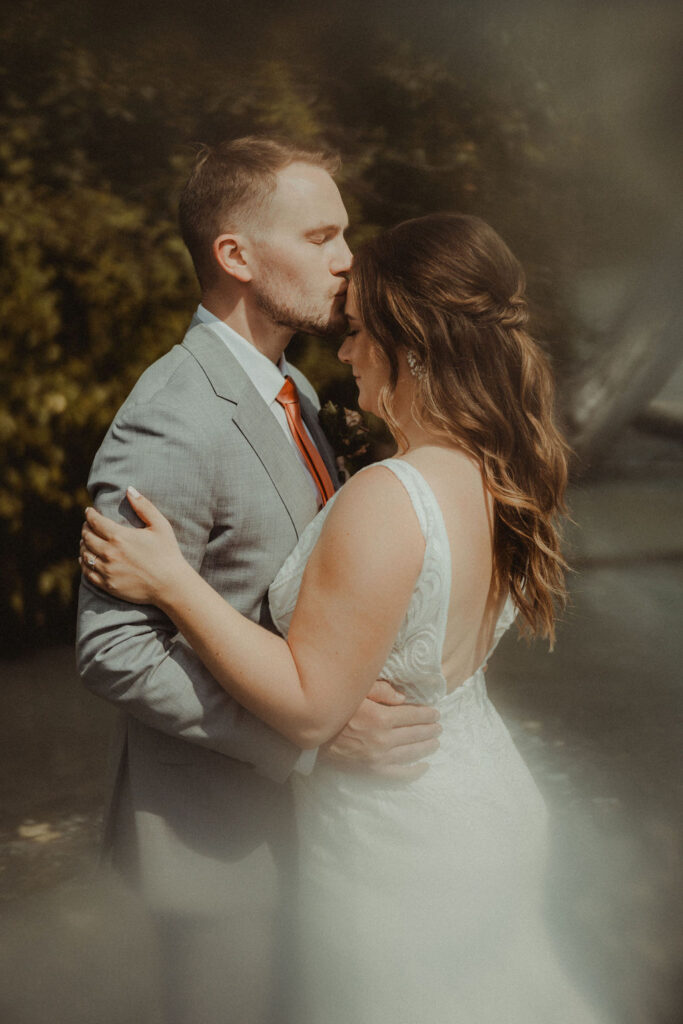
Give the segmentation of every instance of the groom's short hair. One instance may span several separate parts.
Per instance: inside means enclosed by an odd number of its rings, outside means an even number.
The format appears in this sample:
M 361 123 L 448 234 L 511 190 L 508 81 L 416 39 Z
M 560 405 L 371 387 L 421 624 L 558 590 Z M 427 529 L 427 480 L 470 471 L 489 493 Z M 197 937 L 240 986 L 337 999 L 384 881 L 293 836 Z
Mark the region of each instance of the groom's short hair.
M 256 212 L 276 187 L 276 173 L 295 162 L 302 162 L 320 167 L 333 175 L 340 167 L 340 157 L 331 150 L 307 148 L 296 145 L 286 139 L 260 136 L 248 136 L 200 148 L 189 178 L 180 195 L 179 218 L 182 237 L 190 254 L 201 286 L 206 287 L 215 279 L 218 269 L 212 254 L 212 246 L 216 237 L 226 230 L 233 230 Z

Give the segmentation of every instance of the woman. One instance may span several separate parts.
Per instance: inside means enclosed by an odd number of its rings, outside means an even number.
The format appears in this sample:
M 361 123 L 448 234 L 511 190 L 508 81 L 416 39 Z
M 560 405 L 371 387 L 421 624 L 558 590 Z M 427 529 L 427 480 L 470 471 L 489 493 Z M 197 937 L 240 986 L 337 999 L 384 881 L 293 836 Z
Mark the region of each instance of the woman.
M 411 700 L 438 705 L 444 732 L 425 774 L 408 784 L 345 773 L 324 762 L 295 784 L 300 840 L 300 877 L 301 1021 L 388 1022 L 587 1022 L 595 1018 L 561 971 L 549 948 L 540 908 L 545 847 L 545 811 L 539 793 L 486 694 L 483 667 L 500 637 L 516 616 L 521 631 L 553 637 L 554 605 L 564 599 L 563 563 L 555 520 L 562 511 L 566 474 L 565 446 L 552 420 L 552 382 L 545 358 L 525 330 L 524 278 L 520 266 L 497 234 L 478 217 L 434 215 L 403 223 L 367 244 L 354 262 L 347 306 L 350 329 L 338 355 L 353 368 L 361 408 L 383 417 L 397 441 L 399 454 L 352 477 L 309 526 L 270 588 L 271 615 L 282 636 L 268 632 L 230 608 L 183 560 L 169 524 L 152 505 L 131 488 L 128 499 L 148 529 L 129 530 L 88 509 L 81 560 L 88 579 L 127 601 L 157 604 L 171 618 L 216 678 L 242 704 L 302 747 L 318 747 L 342 729 L 377 677 L 387 678 Z

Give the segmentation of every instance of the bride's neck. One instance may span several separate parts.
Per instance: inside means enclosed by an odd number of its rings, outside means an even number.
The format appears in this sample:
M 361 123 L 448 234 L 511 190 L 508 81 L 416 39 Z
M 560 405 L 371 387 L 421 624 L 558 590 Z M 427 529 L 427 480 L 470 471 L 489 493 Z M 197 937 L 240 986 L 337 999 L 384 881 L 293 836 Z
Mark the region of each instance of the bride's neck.
M 399 379 L 392 397 L 391 410 L 395 425 L 398 428 L 396 438 L 400 454 L 430 445 L 443 446 L 449 444 L 443 435 L 418 420 L 415 415 L 413 401 L 414 380 L 407 376 Z
M 443 437 L 417 423 L 411 418 L 408 422 L 398 423 L 403 436 L 399 445 L 402 454 L 429 445 L 444 445 L 445 442 Z

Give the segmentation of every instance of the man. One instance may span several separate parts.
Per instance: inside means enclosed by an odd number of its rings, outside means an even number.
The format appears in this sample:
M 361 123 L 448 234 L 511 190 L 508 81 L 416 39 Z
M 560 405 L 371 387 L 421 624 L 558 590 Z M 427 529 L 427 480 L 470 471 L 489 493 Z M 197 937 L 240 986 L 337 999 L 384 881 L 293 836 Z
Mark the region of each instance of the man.
M 89 484 L 94 503 L 107 515 L 134 520 L 124 489 L 133 483 L 170 518 L 186 559 L 238 609 L 256 621 L 268 624 L 267 588 L 303 530 L 335 487 L 334 457 L 317 422 L 317 397 L 307 380 L 284 360 L 284 350 L 295 330 L 333 336 L 344 328 L 344 296 L 351 255 L 344 238 L 348 218 L 332 174 L 337 163 L 329 156 L 263 138 L 245 138 L 202 151 L 180 201 L 181 228 L 200 282 L 202 300 L 183 342 L 145 372 L 116 417 L 94 461 Z M 84 583 L 80 594 L 78 659 L 85 685 L 121 709 L 105 841 L 114 864 L 139 887 L 161 926 L 169 1020 L 257 1022 L 272 1014 L 268 976 L 282 960 L 277 927 L 278 892 L 293 848 L 291 801 L 286 781 L 293 770 L 309 770 L 305 755 L 226 696 L 158 609 L 121 603 Z M 346 762 L 349 767 L 401 775 L 421 770 L 412 764 L 435 747 L 434 710 L 404 706 L 381 683 L 374 700 L 366 700 L 342 734 L 320 755 Z

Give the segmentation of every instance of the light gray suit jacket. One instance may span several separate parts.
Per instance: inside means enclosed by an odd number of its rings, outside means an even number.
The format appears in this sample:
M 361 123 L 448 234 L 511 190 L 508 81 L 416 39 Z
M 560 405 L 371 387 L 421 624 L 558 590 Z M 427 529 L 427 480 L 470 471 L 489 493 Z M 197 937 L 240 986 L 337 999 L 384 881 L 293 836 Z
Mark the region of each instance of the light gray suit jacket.
M 166 617 L 154 607 L 126 604 L 83 582 L 80 590 L 77 646 L 79 670 L 88 689 L 117 705 L 121 712 L 111 766 L 111 798 L 105 822 L 105 845 L 114 861 L 140 885 L 152 906 L 215 914 L 244 885 L 275 886 L 278 859 L 293 828 L 287 780 L 301 751 L 243 709 L 219 687 Z M 95 505 L 109 517 L 137 522 L 125 498 L 126 485 L 133 484 L 171 520 L 185 557 L 217 591 L 249 618 L 272 628 L 267 606 L 267 588 L 316 510 L 315 495 L 295 450 L 241 367 L 212 328 L 194 320 L 184 340 L 144 372 L 114 420 L 94 460 L 88 487 Z M 313 388 L 296 369 L 292 374 L 301 393 L 302 415 L 335 481 L 334 456 L 318 425 Z

